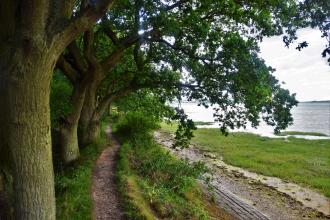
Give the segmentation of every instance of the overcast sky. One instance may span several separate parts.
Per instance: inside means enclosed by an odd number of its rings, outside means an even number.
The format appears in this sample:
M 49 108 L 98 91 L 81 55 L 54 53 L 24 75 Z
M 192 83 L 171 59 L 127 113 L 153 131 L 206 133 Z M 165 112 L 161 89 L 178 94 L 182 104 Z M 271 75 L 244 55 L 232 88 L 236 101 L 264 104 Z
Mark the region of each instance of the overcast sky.
M 281 37 L 275 37 L 264 39 L 261 45 L 261 56 L 265 59 L 266 63 L 276 69 L 275 76 L 286 84 L 282 86 L 288 89 L 293 93 L 297 93 L 297 99 L 301 101 L 326 100 L 330 100 L 330 67 L 325 59 L 321 57 L 321 53 L 325 47 L 326 41 L 320 37 L 321 33 L 317 30 L 309 29 L 305 29 L 298 32 L 300 41 L 306 40 L 309 44 L 309 46 L 301 51 L 296 50 L 293 44 L 289 49 L 285 47 Z

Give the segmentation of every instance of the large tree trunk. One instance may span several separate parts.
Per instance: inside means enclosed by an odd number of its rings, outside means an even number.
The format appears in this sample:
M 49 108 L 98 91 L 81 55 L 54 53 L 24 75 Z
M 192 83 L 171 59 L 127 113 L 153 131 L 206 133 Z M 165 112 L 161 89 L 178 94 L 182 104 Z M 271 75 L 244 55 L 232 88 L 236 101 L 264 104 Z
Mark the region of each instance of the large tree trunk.
M 1 56 L 0 63 L 0 79 L 0 103 L 1 109 L 0 116 L 2 140 L 1 139 L 2 150 L 7 152 L 11 172 L 13 179 L 13 187 L 14 193 L 13 198 L 15 211 L 14 214 L 16 219 L 50 220 L 55 219 L 55 206 L 53 170 L 51 144 L 49 99 L 52 70 L 55 62 L 55 58 L 51 56 L 47 56 L 47 49 L 37 50 L 26 45 L 28 48 L 8 48 L 11 53 L 7 54 L 8 58 Z
M 87 121 L 87 126 L 84 133 L 82 137 L 85 144 L 90 144 L 96 142 L 100 137 L 100 132 L 101 120 L 102 116 L 106 113 L 108 107 L 109 108 L 110 104 L 113 99 L 112 95 L 111 97 L 105 99 L 98 103 L 98 105 L 91 114 L 92 114 L 88 122 Z
M 102 80 L 102 74 L 103 74 L 100 70 L 92 73 L 93 79 L 91 79 L 87 88 L 86 91 L 85 97 L 79 121 L 79 131 L 78 133 L 79 143 L 81 146 L 85 146 L 92 143 L 97 140 L 100 128 L 96 128 L 99 126 L 99 118 L 94 118 L 94 121 L 93 119 L 93 115 L 96 109 L 98 104 L 97 97 L 97 91 L 100 84 Z
M 62 122 L 60 130 L 60 143 L 59 141 L 61 152 L 61 157 L 62 161 L 66 164 L 74 161 L 78 159 L 80 154 L 79 152 L 78 135 L 78 125 L 81 112 L 84 102 L 85 95 L 86 89 L 86 81 L 80 83 L 75 85 L 72 98 L 72 110 L 69 115 L 64 119 L 66 120 Z
M 85 145 L 91 144 L 96 142 L 100 137 L 100 117 L 92 117 L 89 122 L 86 128 L 84 134 L 83 132 L 82 140 Z
M 79 150 L 78 138 L 77 131 L 77 124 L 72 124 L 68 125 L 64 125 L 61 127 L 60 134 L 60 141 L 59 139 L 60 148 L 61 160 L 64 164 L 68 164 L 78 159 L 80 155 Z
M 67 45 L 82 32 L 90 28 L 99 18 L 103 16 L 113 0 L 99 0 L 91 7 L 82 8 L 74 19 L 70 19 L 76 1 L 52 0 L 31 0 L 27 1 L 17 0 L 0 0 L 0 6 L 0 143 L 1 158 L 5 157 L 5 163 L 1 162 L 9 170 L 13 180 L 13 191 L 14 217 L 18 220 L 55 220 L 55 206 L 54 183 L 51 143 L 50 111 L 49 102 L 51 76 L 57 59 Z

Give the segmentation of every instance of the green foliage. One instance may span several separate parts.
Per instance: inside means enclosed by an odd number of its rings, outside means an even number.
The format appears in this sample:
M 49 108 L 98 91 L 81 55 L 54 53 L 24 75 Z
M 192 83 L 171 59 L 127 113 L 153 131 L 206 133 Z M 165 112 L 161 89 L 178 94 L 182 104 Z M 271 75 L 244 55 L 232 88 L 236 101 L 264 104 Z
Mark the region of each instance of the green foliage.
M 176 108 L 176 115 L 175 115 L 170 119 L 178 121 L 178 127 L 175 133 L 175 142 L 173 146 L 174 148 L 177 147 L 182 147 L 180 148 L 188 147 L 191 139 L 193 136 L 193 130 L 194 130 L 198 129 L 196 128 L 194 122 L 190 119 L 187 118 L 189 117 L 185 114 L 183 109 Z
M 148 146 L 139 145 L 136 150 L 134 149 L 135 154 L 133 158 L 131 158 L 131 162 L 134 166 L 135 172 L 139 175 L 147 177 L 154 183 L 167 189 L 172 189 L 176 193 L 182 195 L 194 186 L 196 178 L 201 178 L 201 174 L 203 174 L 206 170 L 202 163 L 196 163 L 191 166 L 188 165 L 188 161 L 177 161 L 168 153 L 170 152 L 165 152 L 162 148 L 154 144 L 148 144 Z
M 125 206 L 125 213 L 129 219 L 146 219 L 161 218 L 176 219 L 189 218 L 206 219 L 208 214 L 203 205 L 189 200 L 186 193 L 193 192 L 197 193 L 195 189 L 197 186 L 196 178 L 201 178 L 207 169 L 203 164 L 197 163 L 190 165 L 186 160 L 177 160 L 160 146 L 154 143 L 151 136 L 141 132 L 140 127 L 129 125 L 128 121 L 135 123 L 136 122 L 145 124 L 150 122 L 141 122 L 148 119 L 144 116 L 137 114 L 134 118 L 130 115 L 126 123 L 118 122 L 122 125 L 116 127 L 122 129 L 117 129 L 116 133 L 120 136 L 123 143 L 120 154 L 120 158 L 118 168 L 118 175 L 121 187 L 121 191 L 124 196 Z M 134 136 L 128 135 L 127 131 L 134 132 Z M 142 130 L 148 133 L 152 129 Z M 158 126 L 147 126 L 154 129 Z M 147 218 L 151 215 L 154 218 Z
M 215 116 L 220 125 L 223 133 L 229 128 L 236 128 L 245 127 L 249 120 L 256 127 L 262 119 L 274 127 L 276 131 L 286 127 L 292 123 L 292 117 L 289 110 L 296 104 L 295 96 L 280 87 L 280 83 L 271 75 L 273 69 L 267 66 L 260 57 L 258 43 L 266 36 L 280 35 L 287 29 L 291 28 L 297 20 L 290 17 L 298 15 L 298 4 L 296 0 L 242 1 L 212 1 L 208 0 L 196 1 L 141 1 L 116 1 L 110 11 L 94 28 L 93 32 L 94 36 L 93 48 L 95 59 L 102 66 L 108 58 L 113 56 L 112 62 L 116 65 L 109 72 L 105 72 L 104 78 L 99 86 L 97 97 L 101 100 L 105 100 L 109 97 L 115 99 L 137 90 L 147 88 L 164 100 L 172 100 L 176 96 L 180 101 L 183 96 L 190 100 L 195 100 L 206 107 L 211 106 L 215 109 Z M 77 41 L 80 49 L 84 52 L 85 39 L 81 37 Z M 69 52 L 67 57 L 70 64 L 75 56 Z
M 148 87 L 153 89 L 159 88 L 160 93 L 169 99 L 176 95 L 179 101 L 184 96 L 189 100 L 195 100 L 206 107 L 213 106 L 217 120 L 220 124 L 223 132 L 228 128 L 234 128 L 245 127 L 248 120 L 256 127 L 262 119 L 274 127 L 276 131 L 291 124 L 293 120 L 289 110 L 296 104 L 295 96 L 280 87 L 280 83 L 271 75 L 274 70 L 266 65 L 259 55 L 258 43 L 266 36 L 280 35 L 301 20 L 291 18 L 298 14 L 298 4 L 296 0 L 244 1 L 212 1 L 208 0 L 198 1 L 151 1 L 124 1 L 116 2 L 108 16 L 101 24 L 101 29 L 111 28 L 124 41 L 135 35 L 139 34 L 140 40 L 133 46 L 126 50 L 125 59 L 114 70 L 116 77 L 121 75 L 120 82 L 127 82 L 133 80 L 135 85 Z
M 53 77 L 51 84 L 50 109 L 51 107 L 51 123 L 53 128 L 58 126 L 59 119 L 67 114 L 71 111 L 71 100 L 70 100 L 73 89 L 71 84 L 67 78 L 62 74 L 58 71 L 55 71 Z
M 120 159 L 119 174 L 121 180 L 124 185 L 127 177 L 133 175 L 138 181 L 138 186 L 142 193 L 143 198 L 147 203 L 156 213 L 155 215 L 162 218 L 174 218 L 179 219 L 184 217 L 196 217 L 199 219 L 206 216 L 205 210 L 201 207 L 195 207 L 195 204 L 190 204 L 188 199 L 184 195 L 196 187 L 196 177 L 200 177 L 205 171 L 205 167 L 200 164 L 196 164 L 192 167 L 185 161 L 180 161 L 175 159 L 166 152 L 163 151 L 161 147 L 155 144 L 151 145 L 147 143 L 148 146 L 143 146 L 143 143 L 137 142 L 138 146 L 127 144 L 123 146 Z M 125 212 L 130 214 L 129 219 L 136 215 L 132 213 L 139 213 L 138 208 L 133 206 L 131 201 L 129 205 L 124 206 L 126 207 Z M 128 188 L 122 187 L 122 192 Z M 128 202 L 131 199 L 127 198 Z
M 162 121 L 166 121 L 173 120 L 178 121 L 178 128 L 176 132 L 176 141 L 173 147 L 187 147 L 191 138 L 193 137 L 193 132 L 196 128 L 192 120 L 186 115 L 182 109 L 176 108 L 174 109 L 166 104 L 164 100 L 156 94 L 149 90 L 140 90 L 142 91 L 135 92 L 124 98 L 119 100 L 116 104 L 119 106 L 119 110 L 126 112 L 126 117 L 122 117 L 117 124 L 118 128 L 116 128 L 122 130 L 118 133 L 128 135 L 131 139 L 134 134 L 135 138 L 144 134 L 149 134 L 149 130 L 152 130 L 158 127 L 153 127 L 152 124 L 156 124 Z
M 292 17 L 292 20 L 287 30 L 286 29 L 286 34 L 283 38 L 284 43 L 288 46 L 298 39 L 296 32 L 298 28 L 310 27 L 319 29 L 321 33 L 321 37 L 325 39 L 327 43 L 321 54 L 324 58 L 328 57 L 327 61 L 328 61 L 330 66 L 330 5 L 330 1 L 326 0 L 305 0 L 299 2 L 299 10 L 296 11 L 296 15 Z M 300 51 L 309 45 L 307 41 L 302 41 L 297 44 L 296 49 Z
M 161 121 L 165 118 L 170 118 L 174 115 L 174 111 L 171 107 L 166 104 L 166 100 L 162 97 L 155 91 L 148 89 L 144 89 L 133 93 L 117 101 L 116 104 L 118 105 L 119 111 L 130 112 L 140 112 L 145 115 L 148 115 L 148 117 L 152 117 L 156 121 Z
M 326 0 L 319 0 L 315 1 L 311 0 L 307 0 L 299 4 L 301 6 L 302 16 L 306 18 L 305 19 L 310 25 L 312 28 L 318 27 L 322 34 L 321 36 L 327 41 L 327 46 L 326 44 L 324 51 L 323 49 L 322 55 L 324 58 L 327 57 L 329 58 L 327 60 L 330 66 L 330 1 Z M 304 42 L 298 45 L 297 49 L 301 49 L 302 47 L 307 46 Z
M 126 116 L 119 119 L 118 123 L 116 123 L 115 128 L 116 132 L 119 137 L 125 137 L 131 140 L 137 141 L 141 139 L 150 139 L 152 130 L 153 131 L 159 127 L 153 117 L 150 117 L 146 115 L 141 112 L 129 112 L 124 115 Z

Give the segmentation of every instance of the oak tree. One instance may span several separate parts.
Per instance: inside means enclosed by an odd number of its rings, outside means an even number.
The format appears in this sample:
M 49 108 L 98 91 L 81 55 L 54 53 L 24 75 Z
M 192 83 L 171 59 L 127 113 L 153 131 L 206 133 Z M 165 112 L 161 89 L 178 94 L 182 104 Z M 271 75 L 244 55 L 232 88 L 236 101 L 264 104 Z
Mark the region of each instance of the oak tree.
M 55 219 L 55 205 L 53 171 L 51 148 L 49 96 L 51 79 L 57 59 L 70 42 L 75 39 L 78 35 L 91 27 L 106 12 L 113 1 L 109 0 L 87 1 L 63 0 L 2 0 L 0 4 L 0 119 L 0 148 L 2 157 L 1 162 L 1 168 L 9 171 L 13 181 L 13 202 L 15 219 L 43 219 L 48 220 Z

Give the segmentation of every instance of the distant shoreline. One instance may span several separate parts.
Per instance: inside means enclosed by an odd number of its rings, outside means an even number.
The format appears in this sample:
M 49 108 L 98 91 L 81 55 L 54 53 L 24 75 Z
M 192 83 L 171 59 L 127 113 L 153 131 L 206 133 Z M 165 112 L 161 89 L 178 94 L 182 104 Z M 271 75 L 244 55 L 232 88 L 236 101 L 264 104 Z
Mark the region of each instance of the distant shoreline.
M 325 100 L 321 101 L 304 101 L 298 103 L 330 103 L 330 100 Z
M 321 100 L 319 101 L 297 101 L 300 103 L 330 103 L 330 100 Z M 197 104 L 199 103 L 196 101 L 181 101 L 181 103 Z M 177 100 L 176 102 L 175 100 L 173 103 L 172 101 L 172 105 L 174 102 L 174 104 L 178 104 Z

